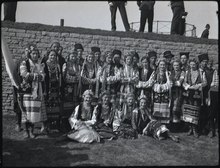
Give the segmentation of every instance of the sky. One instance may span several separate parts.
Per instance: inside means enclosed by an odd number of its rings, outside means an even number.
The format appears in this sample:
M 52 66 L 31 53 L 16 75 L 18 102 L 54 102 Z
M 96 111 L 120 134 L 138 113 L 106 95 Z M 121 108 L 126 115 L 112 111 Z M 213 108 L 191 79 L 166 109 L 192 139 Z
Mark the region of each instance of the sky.
M 107 30 L 111 30 L 111 19 L 109 7 L 107 1 L 27 1 L 20 1 L 17 6 L 16 21 L 20 22 L 39 23 L 51 25 L 60 25 L 60 19 L 64 19 L 64 26 L 79 27 Z M 216 13 L 218 10 L 218 6 L 217 1 L 184 1 L 185 5 L 185 10 L 189 13 L 186 19 L 186 23 L 196 26 L 196 33 L 197 37 L 200 37 L 207 23 L 210 24 L 210 30 L 209 39 L 218 39 L 218 17 Z M 154 21 L 172 21 L 172 11 L 169 5 L 169 1 L 156 1 L 154 8 Z M 128 17 L 129 23 L 134 22 L 139 22 L 140 18 L 140 12 L 137 5 L 136 1 L 128 1 L 126 8 Z M 116 20 L 117 31 L 125 31 L 122 21 L 119 10 L 117 11 Z M 169 23 L 161 22 L 159 26 L 159 31 L 166 32 L 170 32 Z M 134 27 L 137 31 L 139 29 L 139 25 L 135 23 Z M 156 29 L 156 24 L 154 24 L 153 32 Z M 2 15 L 1 19 L 3 19 L 3 6 L 2 9 Z M 147 25 L 144 30 L 147 31 Z

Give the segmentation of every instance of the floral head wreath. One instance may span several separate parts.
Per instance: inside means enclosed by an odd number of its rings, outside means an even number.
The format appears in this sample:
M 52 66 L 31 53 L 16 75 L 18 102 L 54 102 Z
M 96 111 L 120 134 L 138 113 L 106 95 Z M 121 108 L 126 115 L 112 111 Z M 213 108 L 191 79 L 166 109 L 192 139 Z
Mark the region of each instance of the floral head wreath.
M 84 91 L 83 95 L 83 99 L 86 95 L 90 95 L 92 98 L 94 96 L 94 92 L 93 94 L 92 90 L 87 90 L 85 91 Z
M 129 93 L 126 95 L 126 99 L 128 99 L 130 97 L 135 98 L 135 97 L 133 93 Z
M 147 97 L 144 95 L 143 90 L 142 90 L 141 94 L 138 99 L 139 102 L 142 98 L 143 99 L 147 100 Z
M 100 94 L 100 98 L 101 98 L 106 95 L 109 96 L 110 96 L 110 92 L 108 91 L 104 91 Z

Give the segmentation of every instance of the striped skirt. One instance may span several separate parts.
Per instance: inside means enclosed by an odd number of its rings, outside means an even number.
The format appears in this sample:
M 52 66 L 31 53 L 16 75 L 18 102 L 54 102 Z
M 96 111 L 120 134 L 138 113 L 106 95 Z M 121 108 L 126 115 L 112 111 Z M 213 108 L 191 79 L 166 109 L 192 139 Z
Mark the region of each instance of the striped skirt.
M 24 94 L 23 97 L 23 106 L 25 111 L 24 112 L 22 115 L 22 122 L 26 122 L 28 119 L 28 121 L 33 123 L 45 121 L 47 120 L 46 110 L 44 98 L 43 100 L 38 99 L 33 99 L 33 96 L 30 94 Z
M 199 115 L 200 107 L 193 105 L 188 104 L 184 104 L 183 107 L 183 115 L 182 117 L 183 121 L 197 125 L 198 125 L 199 119 Z

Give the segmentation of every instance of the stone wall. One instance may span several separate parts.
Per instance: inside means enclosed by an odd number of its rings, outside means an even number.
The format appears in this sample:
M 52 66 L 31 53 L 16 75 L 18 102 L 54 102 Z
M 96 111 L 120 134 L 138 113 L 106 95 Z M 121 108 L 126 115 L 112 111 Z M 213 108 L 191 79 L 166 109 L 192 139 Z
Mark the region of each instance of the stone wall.
M 190 52 L 190 57 L 197 57 L 200 53 L 208 52 L 210 58 L 211 58 L 216 62 L 218 62 L 218 40 L 208 39 L 201 39 L 197 38 L 187 37 L 176 35 L 161 35 L 153 33 L 120 32 L 115 32 L 93 29 L 66 27 L 44 25 L 40 24 L 20 23 L 2 22 L 1 31 L 7 41 L 7 43 L 12 54 L 15 59 L 19 59 L 24 52 L 24 49 L 28 43 L 32 43 L 36 44 L 42 56 L 49 48 L 53 41 L 58 41 L 63 47 L 63 55 L 66 59 L 68 52 L 72 50 L 75 43 L 80 43 L 84 46 L 85 54 L 89 51 L 92 46 L 99 46 L 103 54 L 106 50 L 119 49 L 123 52 L 121 53 L 124 54 L 131 50 L 135 50 L 139 53 L 140 57 L 144 56 L 149 50 L 154 50 L 158 53 L 158 57 L 162 57 L 164 51 L 169 50 L 177 57 L 179 57 L 179 52 L 184 51 Z M 5 69 L 4 60 L 2 56 L 2 113 L 9 113 L 13 111 L 13 105 L 12 88 L 10 80 L 7 73 Z

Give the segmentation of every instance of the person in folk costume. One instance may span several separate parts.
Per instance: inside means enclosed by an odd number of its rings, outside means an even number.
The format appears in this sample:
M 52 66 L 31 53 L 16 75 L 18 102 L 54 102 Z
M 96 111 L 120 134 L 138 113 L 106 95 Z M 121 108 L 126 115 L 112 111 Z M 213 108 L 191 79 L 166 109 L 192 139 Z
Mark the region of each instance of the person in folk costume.
M 95 60 L 94 54 L 93 52 L 89 52 L 87 57 L 86 58 L 84 63 L 85 65 L 84 64 L 81 71 L 82 75 L 81 73 L 82 81 L 82 94 L 85 90 L 89 90 L 88 89 L 93 91 L 94 92 L 95 92 L 96 86 L 96 78 L 98 74 L 98 68 L 97 70 L 95 64 L 94 60 Z
M 170 133 L 169 129 L 163 124 L 159 121 L 156 120 L 151 114 L 146 107 L 147 103 L 147 97 L 143 94 L 141 94 L 139 98 L 139 107 L 134 110 L 133 109 L 132 122 L 133 129 L 137 130 L 138 134 L 142 135 L 143 136 L 145 135 L 155 137 L 153 138 L 161 140 L 169 138 L 174 141 L 177 142 L 179 142 L 179 137 L 170 134 Z
M 122 70 L 123 66 L 122 62 L 121 64 L 121 60 L 122 52 L 120 50 L 116 49 L 114 49 L 112 53 L 113 53 L 113 66 L 119 70 L 120 71 Z M 119 79 L 115 84 L 114 86 L 116 90 L 115 90 L 117 95 L 116 99 L 116 103 L 120 103 L 119 102 L 120 93 L 121 83 Z
M 120 75 L 121 81 L 121 85 L 120 92 L 121 94 L 119 104 L 122 107 L 125 97 L 128 93 L 134 93 L 135 91 L 135 87 L 139 80 L 139 73 L 138 69 L 133 67 L 133 54 L 131 53 L 127 53 L 129 54 L 125 55 L 125 59 L 124 57 L 125 62 L 124 66 L 121 71 Z
M 189 132 L 186 134 L 189 135 L 195 134 L 193 135 L 198 138 L 199 137 L 198 128 L 200 113 L 201 108 L 201 104 L 203 100 L 202 96 L 203 98 L 202 88 L 206 86 L 207 84 L 205 73 L 202 74 L 199 70 L 197 65 L 197 61 L 195 59 L 191 59 L 189 60 L 190 68 L 186 73 L 183 84 L 184 91 L 183 92 L 183 107 L 182 105 L 183 111 L 182 109 L 183 115 L 183 121 L 185 121 L 189 126 Z
M 139 64 L 139 60 L 140 58 L 138 53 L 134 50 L 132 51 L 131 52 L 132 56 L 133 54 L 133 67 L 137 69 L 139 72 L 140 67 Z
M 117 104 L 116 96 L 117 92 L 117 86 L 120 80 L 120 69 L 117 68 L 112 61 L 113 57 L 113 53 L 111 51 L 107 51 L 105 55 L 106 55 L 106 59 L 105 64 L 104 64 L 100 73 L 100 81 L 102 85 L 101 91 L 104 92 L 102 91 L 108 90 L 106 91 L 110 92 L 111 98 L 111 102 Z
M 172 51 L 166 51 L 163 53 L 163 57 L 166 59 L 166 63 L 167 69 L 169 72 L 172 71 L 172 66 L 171 62 L 174 56 L 171 52 Z
M 23 82 L 22 80 L 21 88 L 24 94 L 23 95 L 23 102 L 24 112 L 22 116 L 23 117 L 23 121 L 25 121 L 25 138 L 33 138 L 35 137 L 34 132 L 34 123 L 41 122 L 43 122 L 43 126 L 45 125 L 44 124 L 47 119 L 45 104 L 44 99 L 42 82 L 44 81 L 45 77 L 44 68 L 44 64 L 41 64 L 41 61 L 39 51 L 35 48 L 33 48 L 30 52 L 30 57 L 26 60 L 22 61 L 20 67 L 20 75 L 21 75 Z
M 78 62 L 80 66 L 83 66 L 84 60 L 84 59 L 82 55 L 83 55 L 84 49 L 82 45 L 83 44 L 77 43 L 74 45 L 74 52 L 75 50 L 78 54 Z
M 181 63 L 179 59 L 175 59 L 172 63 L 173 67 L 173 69 L 170 74 L 170 79 L 172 87 L 171 88 L 171 108 L 170 106 L 171 114 L 171 128 L 173 128 L 175 130 L 179 130 L 181 125 L 181 121 L 182 113 L 181 109 L 182 105 L 182 84 L 184 80 L 185 74 L 185 72 L 181 70 L 180 65 Z
M 125 103 L 124 101 L 124 105 L 122 109 L 123 110 L 117 109 L 116 109 L 114 118 L 113 123 L 113 130 L 117 135 L 119 137 L 129 139 L 134 139 L 138 137 L 138 135 L 137 130 L 133 129 L 134 126 L 132 126 L 132 115 L 133 111 L 136 107 L 135 99 L 135 95 L 132 93 L 127 93 Z
M 61 86 L 62 78 L 61 73 L 62 75 L 62 70 L 60 67 L 56 50 L 53 50 L 53 49 L 48 52 L 48 58 L 46 62 L 45 63 L 45 71 L 46 75 L 45 80 L 45 89 L 46 93 L 45 97 L 46 103 L 47 112 L 48 120 L 48 126 L 46 130 L 47 132 L 50 127 L 51 126 L 53 126 L 51 124 L 55 123 L 58 129 L 60 129 L 60 121 L 62 116 L 61 111 L 62 113 L 61 106 Z
M 189 68 L 188 59 L 189 61 L 189 52 L 180 52 L 180 67 L 182 71 L 186 72 Z
M 205 54 L 198 55 L 198 59 L 200 64 L 199 65 L 199 69 L 201 76 L 204 72 L 207 81 L 207 85 L 205 87 L 204 86 L 202 91 L 203 93 L 203 99 L 202 104 L 200 117 L 201 117 L 200 121 L 199 130 L 201 134 L 207 135 L 209 131 L 208 124 L 208 117 L 210 109 L 209 108 L 207 105 L 207 101 L 206 101 L 208 98 L 208 92 L 210 88 L 211 82 L 212 82 L 213 70 L 208 68 L 207 65 L 209 60 L 208 55 L 207 53 L 203 53 Z
M 86 90 L 83 94 L 83 102 L 81 103 L 77 106 L 76 107 L 69 119 L 69 121 L 72 131 L 70 131 L 67 135 L 68 138 L 79 142 L 86 143 L 91 143 L 95 141 L 98 142 L 100 142 L 100 137 L 99 135 L 92 127 L 96 122 L 97 117 L 95 113 L 92 111 L 94 111 L 94 107 L 92 104 L 92 100 L 94 95 L 92 91 L 90 90 Z
M 218 129 L 218 121 L 219 103 L 218 99 L 219 83 L 219 75 L 218 68 L 218 64 L 217 62 L 214 66 L 214 71 L 212 81 L 208 94 L 208 99 L 207 103 L 210 108 L 210 111 L 208 119 L 209 121 L 210 127 L 210 131 L 208 135 L 211 138 L 215 136 L 216 136 L 216 124 Z M 219 133 L 219 128 L 218 131 Z
M 96 117 L 96 121 L 93 128 L 99 133 L 100 137 L 100 138 L 112 140 L 114 138 L 116 138 L 116 136 L 113 131 L 112 125 L 116 108 L 115 104 L 112 104 L 110 100 L 111 100 L 111 95 L 109 91 L 105 91 L 101 93 L 100 97 L 101 101 L 100 102 L 95 108 L 93 112 L 93 113 Z
M 23 106 L 23 92 L 21 86 L 18 87 L 20 88 L 16 88 L 14 85 L 13 87 L 13 97 L 14 107 L 14 111 L 16 115 L 16 125 L 15 130 L 19 132 L 22 130 L 21 127 L 22 115 L 22 111 L 24 111 Z M 28 60 L 29 57 L 30 59 L 30 50 L 32 50 L 37 47 L 36 46 L 32 44 L 29 44 L 25 49 L 24 53 L 19 60 L 15 60 L 15 68 L 17 71 L 19 75 L 21 80 L 19 81 L 22 81 L 22 77 L 20 75 L 20 66 L 22 62 Z
M 134 130 L 137 130 L 138 134 L 142 134 L 143 132 L 143 130 L 152 119 L 152 116 L 150 111 L 148 110 L 147 105 L 148 99 L 145 94 L 142 93 L 144 92 L 142 92 L 138 99 L 139 105 L 137 109 L 136 107 L 133 111 L 132 116 L 132 126 Z
M 153 107 L 152 109 L 153 115 L 156 119 L 161 121 L 161 123 L 166 123 L 167 125 L 170 121 L 170 113 L 171 95 L 170 91 L 171 85 L 166 67 L 166 60 L 163 58 L 162 58 L 158 60 L 158 67 L 155 73 L 156 74 L 152 74 L 153 77 L 152 78 L 150 77 L 153 84 L 152 89 L 152 97 Z
M 137 92 L 136 92 L 139 97 L 142 93 L 147 97 L 147 107 L 150 112 L 153 110 L 150 108 L 152 108 L 151 104 L 152 104 L 151 100 L 151 96 L 152 88 L 151 89 L 152 84 L 152 80 L 149 80 L 151 75 L 154 71 L 149 67 L 149 63 L 148 60 L 149 60 L 147 56 L 145 56 L 141 58 L 141 62 L 142 66 L 139 70 L 139 81 L 137 85 L 136 84 L 136 88 L 138 88 Z
M 149 68 L 155 71 L 157 67 L 156 64 L 157 57 L 157 53 L 154 51 L 150 51 L 147 53 L 149 65 Z
M 91 52 L 93 52 L 95 57 L 95 66 L 98 71 L 101 71 L 101 69 L 104 63 L 101 59 L 101 51 L 99 47 L 91 47 Z M 100 77 L 101 76 L 97 75 L 96 80 L 96 85 L 95 94 L 95 98 L 98 99 L 100 92 L 101 88 Z
M 77 53 L 76 51 L 72 51 L 68 56 L 67 59 L 67 63 L 64 63 L 62 69 L 64 85 L 64 94 L 63 105 L 64 115 L 68 118 L 69 118 L 74 108 L 78 105 L 80 100 L 79 101 L 78 89 L 79 77 L 81 70 L 81 68 L 79 64 L 78 65 Z

